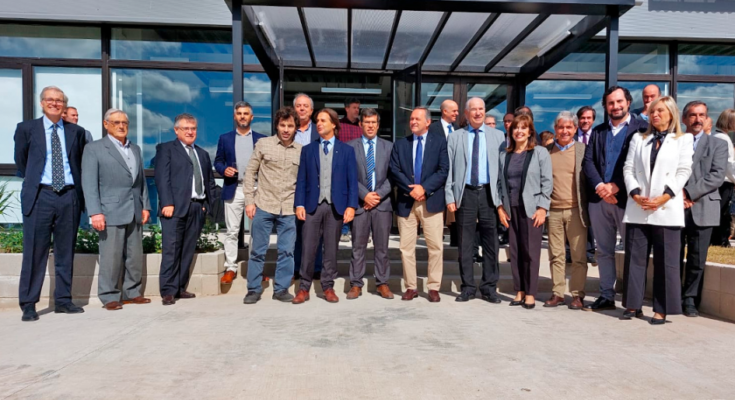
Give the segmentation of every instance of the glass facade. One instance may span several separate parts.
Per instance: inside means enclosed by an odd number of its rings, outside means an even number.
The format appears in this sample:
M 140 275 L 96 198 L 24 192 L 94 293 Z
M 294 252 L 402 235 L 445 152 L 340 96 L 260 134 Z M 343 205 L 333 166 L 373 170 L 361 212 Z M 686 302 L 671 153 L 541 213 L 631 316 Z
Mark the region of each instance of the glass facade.
M 704 75 L 735 75 L 735 46 L 720 44 L 678 44 L 678 74 Z
M 29 57 L 52 58 L 85 59 L 101 59 L 101 29 L 96 27 L 50 26 L 18 24 L 0 24 L 0 57 Z
M 643 43 L 621 42 L 619 50 L 619 73 L 656 74 L 666 74 L 670 72 L 669 65 L 669 46 L 664 43 Z M 590 41 L 578 51 L 567 56 L 548 71 L 552 73 L 561 72 L 584 73 L 605 73 L 606 43 L 601 41 Z
M 572 81 L 550 80 L 538 80 L 533 82 L 526 87 L 526 104 L 532 111 L 534 115 L 534 124 L 537 131 L 549 130 L 553 131 L 554 120 L 559 112 L 566 110 L 576 112 L 579 108 L 589 105 L 595 109 L 597 117 L 595 124 L 601 123 L 604 115 L 602 107 L 601 98 L 604 91 L 604 81 Z
M 17 123 L 23 120 L 23 113 L 22 92 L 22 74 L 21 70 L 6 69 L 0 69 L 0 93 L 4 93 L 0 98 L 0 136 L 6 145 L 0 147 L 0 163 L 14 163 L 14 151 L 13 146 L 9 145 L 12 141 Z
M 698 100 L 707 103 L 709 116 L 716 122 L 720 114 L 726 109 L 733 107 L 735 88 L 735 84 L 729 83 L 679 83 L 677 87 L 677 103 L 681 112 L 688 102 Z

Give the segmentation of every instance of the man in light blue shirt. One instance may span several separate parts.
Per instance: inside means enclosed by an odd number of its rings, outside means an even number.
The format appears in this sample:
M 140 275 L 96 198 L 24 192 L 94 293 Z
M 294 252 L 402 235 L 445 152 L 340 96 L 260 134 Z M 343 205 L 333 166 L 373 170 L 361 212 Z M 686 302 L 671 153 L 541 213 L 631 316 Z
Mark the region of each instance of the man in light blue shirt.
M 42 118 L 45 131 L 46 151 L 46 160 L 40 183 L 44 185 L 52 185 L 52 136 L 54 123 L 45 115 Z M 75 185 L 72 175 L 66 150 L 62 152 L 63 160 L 64 180 L 66 186 Z M 64 125 L 62 119 L 61 121 L 56 122 L 57 130 L 62 149 L 66 149 L 66 143 Z

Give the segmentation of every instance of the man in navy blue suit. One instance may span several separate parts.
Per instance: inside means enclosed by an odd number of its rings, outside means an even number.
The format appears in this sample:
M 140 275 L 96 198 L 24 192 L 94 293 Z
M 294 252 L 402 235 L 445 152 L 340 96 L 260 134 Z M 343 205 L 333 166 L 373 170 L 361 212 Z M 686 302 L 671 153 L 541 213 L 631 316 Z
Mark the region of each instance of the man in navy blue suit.
M 227 232 L 224 243 L 226 271 L 221 279 L 221 284 L 230 285 L 237 274 L 238 238 L 245 208 L 245 197 L 242 184 L 246 168 L 253 153 L 255 145 L 264 135 L 251 130 L 251 123 L 254 117 L 252 108 L 249 103 L 241 101 L 234 105 L 234 117 L 237 128 L 220 136 L 214 163 L 215 170 L 224 177 L 224 185 L 221 196 L 224 204 Z
M 46 272 L 49 250 L 53 235 L 55 268 L 55 312 L 72 314 L 85 312 L 82 308 L 73 304 L 71 293 L 74 251 L 81 210 L 85 207 L 81 181 L 81 163 L 83 150 L 86 143 L 84 129 L 75 124 L 63 121 L 61 117 L 64 110 L 64 92 L 57 87 L 49 86 L 42 90 L 40 98 L 44 116 L 38 119 L 19 123 L 15 133 L 15 160 L 19 177 L 23 178 L 21 197 L 21 205 L 23 216 L 23 256 L 19 287 L 19 301 L 23 314 L 22 321 L 34 321 L 40 319 L 34 306 L 39 300 Z
M 406 290 L 401 300 L 411 300 L 418 297 L 415 253 L 418 223 L 421 223 L 429 254 L 428 279 L 427 285 L 429 301 L 440 302 L 439 292 L 443 268 L 443 212 L 445 208 L 445 184 L 448 176 L 449 164 L 446 138 L 442 135 L 428 134 L 428 129 L 431 119 L 430 111 L 422 106 L 412 110 L 409 122 L 412 135 L 396 141 L 392 150 L 390 168 L 392 178 L 397 189 L 397 208 L 400 243 Z
M 315 259 L 321 237 L 324 245 L 323 266 L 321 276 L 321 283 L 325 298 L 328 302 L 335 303 L 339 301 L 333 287 L 337 272 L 337 254 L 342 224 L 351 222 L 358 206 L 358 183 L 356 158 L 352 147 L 336 139 L 340 125 L 338 114 L 334 110 L 326 108 L 317 113 L 316 127 L 321 139 L 304 147 L 301 152 L 294 203 L 297 218 L 303 222 L 303 244 L 300 271 L 301 278 L 299 291 L 293 301 L 294 304 L 300 304 L 308 300 L 313 277 Z

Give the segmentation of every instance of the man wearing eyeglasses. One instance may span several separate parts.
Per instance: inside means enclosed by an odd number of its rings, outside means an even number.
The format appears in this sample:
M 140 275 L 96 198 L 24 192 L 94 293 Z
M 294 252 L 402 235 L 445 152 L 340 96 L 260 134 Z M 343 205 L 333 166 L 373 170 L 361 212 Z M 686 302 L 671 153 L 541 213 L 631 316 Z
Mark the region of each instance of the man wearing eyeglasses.
M 81 181 L 81 167 L 83 150 L 86 143 L 84 129 L 74 124 L 63 121 L 61 117 L 64 107 L 64 92 L 56 87 L 50 86 L 43 89 L 40 96 L 40 103 L 44 115 L 38 119 L 19 123 L 15 133 L 15 160 L 19 177 L 23 178 L 21 197 L 21 205 L 23 216 L 23 256 L 19 287 L 19 301 L 23 314 L 22 321 L 34 321 L 39 319 L 35 306 L 39 300 L 46 273 L 49 250 L 53 236 L 55 269 L 55 287 L 54 294 L 55 312 L 73 314 L 85 312 L 82 308 L 73 304 L 71 293 L 74 251 L 81 210 L 85 207 Z

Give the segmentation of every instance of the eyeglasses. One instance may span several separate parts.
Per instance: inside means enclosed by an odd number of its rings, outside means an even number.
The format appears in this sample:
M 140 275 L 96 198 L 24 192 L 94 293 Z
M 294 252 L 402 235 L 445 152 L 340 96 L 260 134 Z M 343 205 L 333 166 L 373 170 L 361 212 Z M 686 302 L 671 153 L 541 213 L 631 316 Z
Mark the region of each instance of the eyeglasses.
M 53 104 L 62 104 L 64 103 L 63 99 L 56 99 L 50 98 L 46 98 L 42 100 L 46 101 L 45 102 Z
M 176 127 L 175 130 L 179 130 L 185 132 L 196 132 L 197 128 L 195 127 Z
M 130 122 L 126 121 L 107 121 L 108 124 L 111 124 L 117 126 L 126 126 L 130 125 Z

